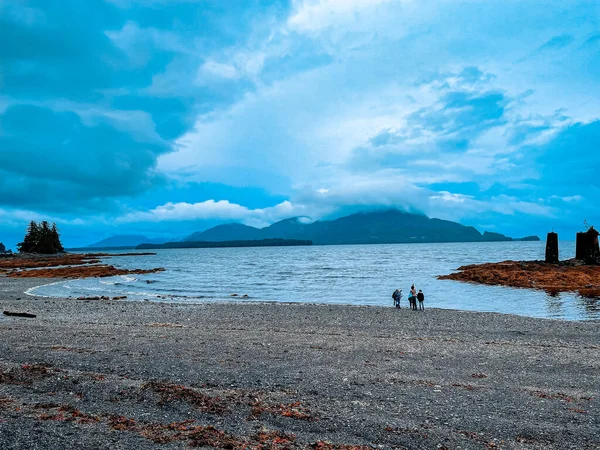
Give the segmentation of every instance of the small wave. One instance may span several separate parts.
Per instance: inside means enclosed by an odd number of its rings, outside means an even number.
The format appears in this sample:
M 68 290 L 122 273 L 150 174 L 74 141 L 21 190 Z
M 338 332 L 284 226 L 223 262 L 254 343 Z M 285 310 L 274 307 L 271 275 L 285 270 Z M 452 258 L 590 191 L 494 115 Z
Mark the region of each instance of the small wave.
M 138 280 L 137 278 L 129 276 L 123 275 L 122 274 L 121 279 L 127 282 L 134 282 Z
M 25 295 L 42 297 L 46 298 L 50 298 L 54 296 L 36 294 L 35 291 L 39 289 L 60 284 L 63 283 L 67 284 L 67 281 L 57 281 L 59 282 L 55 282 L 42 285 L 33 287 L 28 289 L 24 292 Z
M 154 293 L 142 291 L 126 291 L 121 293 L 124 295 L 130 296 L 147 297 L 153 297 L 157 298 L 163 294 L 158 293 Z
M 81 291 L 103 292 L 109 292 L 107 291 L 113 292 L 104 287 L 84 286 L 78 286 L 77 289 Z

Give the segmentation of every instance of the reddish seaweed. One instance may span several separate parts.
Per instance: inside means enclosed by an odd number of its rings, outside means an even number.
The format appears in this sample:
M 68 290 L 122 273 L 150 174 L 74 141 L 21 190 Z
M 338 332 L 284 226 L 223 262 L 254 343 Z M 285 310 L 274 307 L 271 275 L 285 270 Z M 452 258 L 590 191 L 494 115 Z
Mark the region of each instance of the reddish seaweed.
M 567 291 L 578 291 L 583 295 L 591 295 L 600 294 L 600 266 L 586 265 L 579 264 L 574 261 L 568 261 L 558 264 L 550 264 L 539 261 L 506 261 L 498 263 L 490 263 L 474 265 L 459 266 L 459 272 L 447 275 L 439 276 L 438 279 L 460 281 L 491 285 L 498 285 L 522 288 L 531 288 L 545 290 L 552 293 Z

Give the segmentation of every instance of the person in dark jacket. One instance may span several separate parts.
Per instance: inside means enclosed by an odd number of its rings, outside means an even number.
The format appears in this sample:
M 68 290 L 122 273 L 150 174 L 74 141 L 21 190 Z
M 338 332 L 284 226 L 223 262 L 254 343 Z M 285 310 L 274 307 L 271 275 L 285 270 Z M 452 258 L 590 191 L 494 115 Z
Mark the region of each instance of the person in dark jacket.
M 396 289 L 392 295 L 392 297 L 394 300 L 394 305 L 396 308 L 400 308 L 400 301 L 402 297 L 402 292 L 400 289 Z
M 417 299 L 419 303 L 419 310 L 424 310 L 424 298 L 425 298 L 423 293 L 420 289 L 417 295 Z

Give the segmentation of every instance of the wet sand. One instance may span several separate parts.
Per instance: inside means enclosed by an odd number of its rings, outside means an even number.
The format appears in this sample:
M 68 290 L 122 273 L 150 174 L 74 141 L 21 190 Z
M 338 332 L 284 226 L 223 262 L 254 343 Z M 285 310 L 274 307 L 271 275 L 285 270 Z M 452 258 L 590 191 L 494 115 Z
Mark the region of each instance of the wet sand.
M 55 280 L 11 279 L 0 276 L 0 310 L 35 313 L 36 319 L 0 317 L 0 449 L 40 448 L 124 449 L 209 447 L 224 448 L 357 448 L 352 446 L 418 449 L 455 448 L 554 449 L 600 449 L 600 323 L 545 320 L 508 315 L 429 309 L 423 312 L 395 308 L 291 304 L 225 303 L 193 305 L 99 300 L 85 301 L 33 297 L 22 294 L 30 287 Z

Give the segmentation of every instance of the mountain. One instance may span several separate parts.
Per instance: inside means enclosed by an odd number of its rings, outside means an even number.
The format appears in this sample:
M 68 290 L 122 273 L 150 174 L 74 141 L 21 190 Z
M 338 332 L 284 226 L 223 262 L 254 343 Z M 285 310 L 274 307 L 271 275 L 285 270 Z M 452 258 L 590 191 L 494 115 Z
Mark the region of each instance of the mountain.
M 485 231 L 482 236 L 483 240 L 484 241 L 488 242 L 505 241 L 513 241 L 513 239 L 509 237 L 503 235 L 499 233 Z
M 312 241 L 300 240 L 278 239 L 268 239 L 243 241 L 239 240 L 229 241 L 189 241 L 169 242 L 162 244 L 141 244 L 135 248 L 139 250 L 156 249 L 189 248 L 219 248 L 223 247 L 227 248 L 236 247 L 260 247 L 283 246 L 308 246 L 312 245 Z
M 488 242 L 507 241 L 540 241 L 541 239 L 537 236 L 528 236 L 521 238 L 513 238 L 505 236 L 499 233 L 489 232 L 485 231 L 483 235 L 483 240 Z
M 188 236 L 185 241 L 218 241 L 241 240 L 283 239 L 311 240 L 314 244 L 352 244 L 458 242 L 478 242 L 509 241 L 513 239 L 497 233 L 486 232 L 482 235 L 479 231 L 472 227 L 449 221 L 392 209 L 383 211 L 359 213 L 328 221 L 309 222 L 304 218 L 297 217 L 283 220 L 261 229 L 240 224 L 225 224 Z
M 521 238 L 516 238 L 512 240 L 516 241 L 541 241 L 541 239 L 537 236 L 528 236 Z
M 166 242 L 168 239 L 150 239 L 144 236 L 138 235 L 117 235 L 102 240 L 86 247 L 87 248 L 98 248 L 121 247 L 129 247 L 133 248 L 143 243 L 161 244 Z
M 202 232 L 196 232 L 184 239 L 184 241 L 191 241 L 198 242 L 211 241 L 216 242 L 238 240 L 259 240 L 260 238 L 261 230 L 256 228 L 237 223 L 231 223 L 227 224 L 219 225 Z

